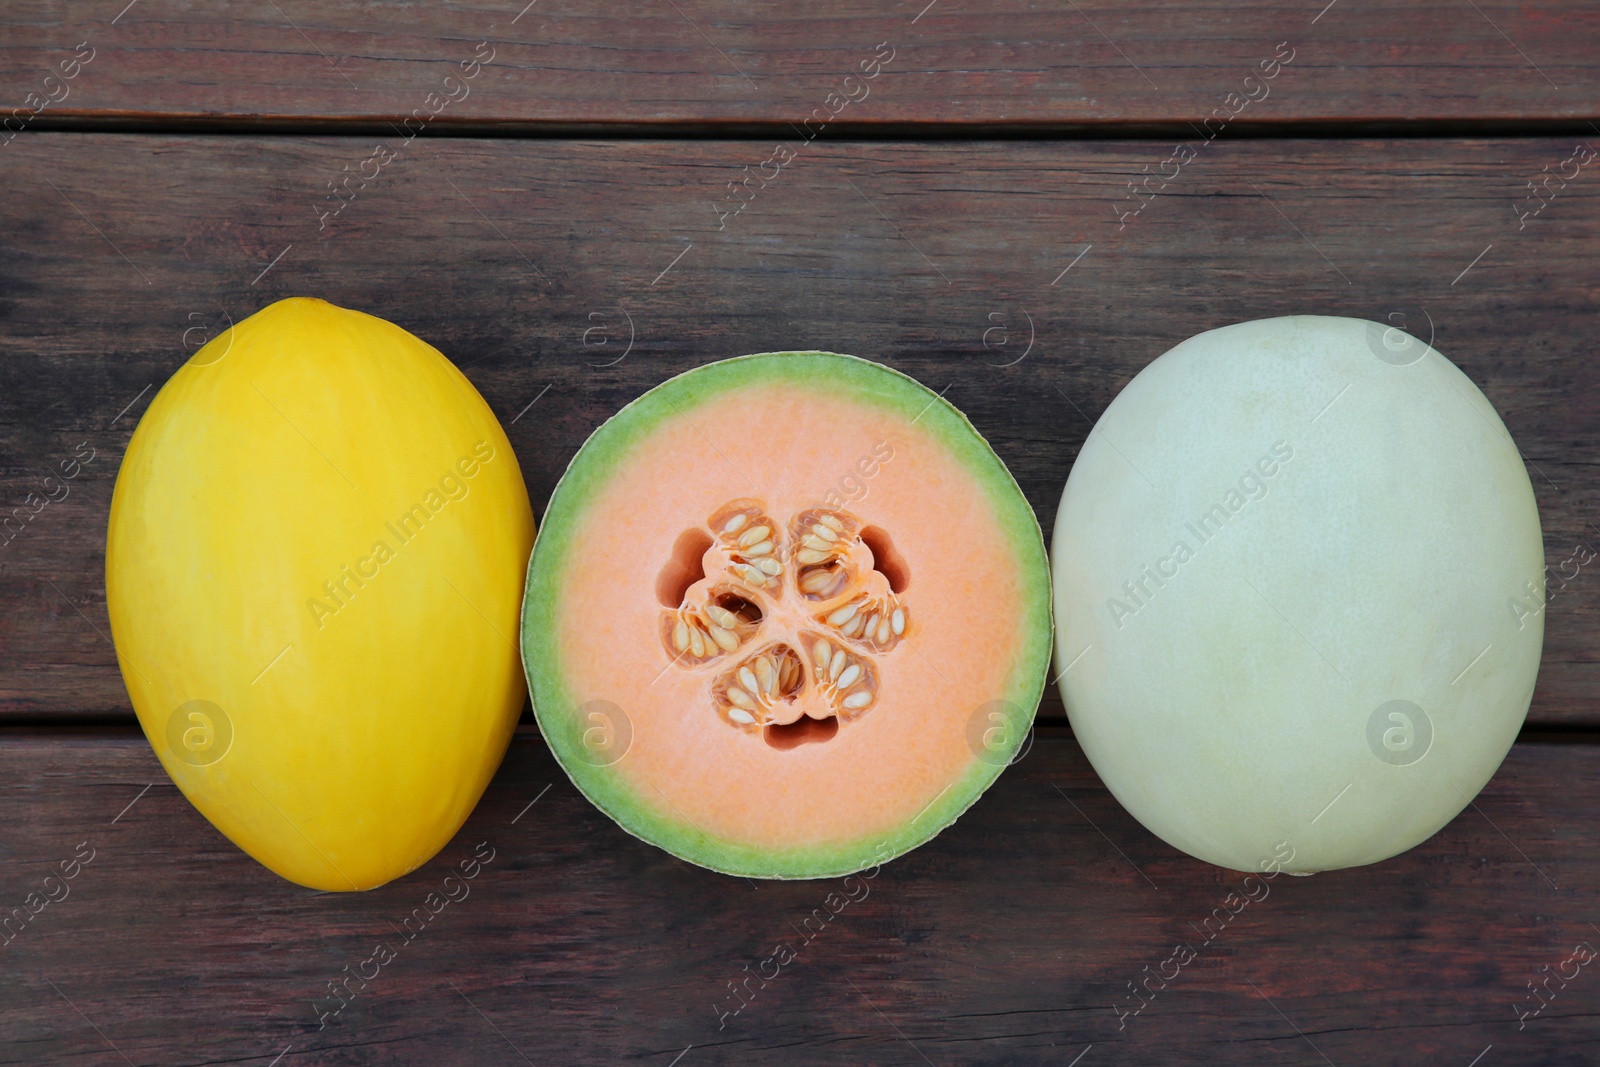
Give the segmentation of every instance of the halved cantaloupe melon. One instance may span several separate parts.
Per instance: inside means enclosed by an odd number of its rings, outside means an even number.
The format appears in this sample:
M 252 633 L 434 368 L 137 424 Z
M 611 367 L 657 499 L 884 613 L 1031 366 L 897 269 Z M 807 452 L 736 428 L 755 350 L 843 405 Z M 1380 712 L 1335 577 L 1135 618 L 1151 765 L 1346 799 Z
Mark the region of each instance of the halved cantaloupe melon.
M 853 356 L 803 352 L 759 354 L 708 364 L 654 388 L 600 427 L 577 454 L 552 497 L 530 561 L 522 629 L 523 655 L 537 720 L 556 757 L 579 788 L 626 830 L 682 858 L 729 874 L 804 879 L 850 873 L 903 854 L 947 827 L 993 782 L 1026 737 L 1044 683 L 1051 646 L 1048 567 L 1038 522 L 1006 468 L 959 410 L 907 376 Z

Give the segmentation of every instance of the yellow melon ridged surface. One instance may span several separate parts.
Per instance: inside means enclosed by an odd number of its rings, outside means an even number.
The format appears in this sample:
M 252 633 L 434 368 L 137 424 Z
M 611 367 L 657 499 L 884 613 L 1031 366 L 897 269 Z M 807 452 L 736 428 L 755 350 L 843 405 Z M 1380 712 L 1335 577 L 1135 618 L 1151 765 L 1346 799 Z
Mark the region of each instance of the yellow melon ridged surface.
M 271 305 L 205 345 L 162 389 L 135 431 L 116 483 L 107 544 L 107 603 L 120 666 L 144 732 L 176 785 L 217 828 L 266 867 L 300 885 L 337 892 L 373 888 L 415 868 L 435 854 L 465 821 L 504 755 L 525 694 L 516 641 L 523 576 L 535 531 L 526 489 L 513 452 L 493 413 L 464 376 L 440 352 L 389 322 L 312 299 L 294 298 Z

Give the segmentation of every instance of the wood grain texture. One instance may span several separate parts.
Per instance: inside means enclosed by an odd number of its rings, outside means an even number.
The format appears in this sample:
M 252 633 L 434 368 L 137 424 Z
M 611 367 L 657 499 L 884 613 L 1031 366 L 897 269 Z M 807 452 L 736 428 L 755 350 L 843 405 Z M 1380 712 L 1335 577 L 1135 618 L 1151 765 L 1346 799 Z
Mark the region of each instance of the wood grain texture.
M 713 203 L 742 165 L 767 159 L 771 147 L 741 142 L 413 141 L 326 223 L 325 181 L 374 152 L 371 140 L 25 134 L 6 151 L 14 218 L 0 238 L 0 503 L 16 509 L 79 447 L 95 450 L 60 502 L 47 504 L 0 549 L 0 716 L 14 722 L 90 715 L 132 721 L 110 644 L 103 600 L 103 542 L 112 483 L 130 433 L 157 388 L 211 332 L 285 295 L 310 294 L 394 320 L 460 364 L 507 426 L 538 512 L 574 451 L 597 425 L 650 386 L 712 358 L 809 346 L 874 357 L 913 375 L 966 411 L 1014 472 L 1047 532 L 1076 451 L 1099 413 L 1140 368 L 1186 336 L 1233 321 L 1308 310 L 1400 323 L 1435 341 L 1492 399 L 1529 462 L 1553 572 L 1600 537 L 1600 394 L 1592 332 L 1600 293 L 1600 185 L 1585 170 L 1521 228 L 1513 209 L 1528 177 L 1569 157 L 1569 141 L 1255 141 L 1211 144 L 1133 218 L 1128 179 L 1173 156 L 1167 143 L 811 143 L 720 230 Z M 1574 726 L 1600 724 L 1600 588 L 1589 567 L 1575 569 L 1552 599 L 1533 723 Z M 1041 714 L 1062 714 L 1052 686 Z
M 797 123 L 835 93 L 860 94 L 842 83 L 884 41 L 895 51 L 868 95 L 838 115 L 843 124 L 930 123 L 1062 127 L 1111 123 L 1200 121 L 1231 94 L 1251 91 L 1242 81 L 1284 41 L 1296 57 L 1268 99 L 1252 106 L 1240 122 L 1593 119 L 1600 90 L 1600 12 L 1584 0 L 1466 4 L 1436 0 L 1402 5 L 1276 2 L 1083 4 L 1009 0 L 980 7 L 920 0 L 883 6 L 827 0 L 798 7 L 701 0 L 607 9 L 565 0 L 389 5 L 347 2 L 70 4 L 35 1 L 8 4 L 0 71 L 9 107 L 26 106 L 28 92 L 55 98 L 36 119 L 40 122 L 167 120 L 193 122 L 342 120 L 397 121 L 411 114 L 485 40 L 494 56 L 465 96 L 440 110 L 435 123 L 526 128 L 653 123 Z M 82 41 L 95 51 L 92 61 L 64 90 L 40 82 Z
M 1600 586 L 1574 558 L 1600 547 L 1600 385 L 1593 331 L 1600 298 L 1600 167 L 1559 178 L 1578 137 L 1600 146 L 1600 10 L 1590 3 L 1041 3 L 766 6 L 697 0 L 612 10 L 560 0 L 394 5 L 290 2 L 73 5 L 8 3 L 0 43 L 0 165 L 9 206 L 0 251 L 0 812 L 0 1064 L 807 1064 L 1593 1064 L 1600 1056 L 1595 967 L 1567 979 L 1576 946 L 1600 945 L 1600 783 L 1589 733 L 1600 724 Z M 1554 592 L 1531 724 L 1553 743 L 1520 742 L 1474 805 L 1418 849 L 1374 867 L 1271 882 L 1269 895 L 1241 906 L 1253 883 L 1178 854 L 1142 829 L 1106 791 L 1072 739 L 1051 686 L 1034 746 L 954 828 L 867 879 L 759 884 L 700 871 L 630 837 L 581 797 L 526 726 L 476 812 L 441 855 L 397 883 L 363 895 L 319 894 L 284 883 L 229 844 L 175 791 L 136 730 L 107 636 L 102 548 L 113 477 L 135 423 L 165 379 L 209 336 L 280 297 L 315 295 L 399 322 L 455 359 L 506 424 L 538 510 L 585 436 L 622 405 L 667 377 L 717 357 L 813 346 L 881 359 L 947 395 L 996 446 L 1049 531 L 1063 481 L 1096 416 L 1143 365 L 1188 335 L 1241 319 L 1312 311 L 1387 320 L 1431 340 L 1486 391 L 1522 449 L 1539 501 Z M 1121 138 L 1088 142 L 975 140 L 989 134 Z M 1245 78 L 1293 51 L 1267 86 Z M 771 140 L 660 140 L 713 133 Z M 371 977 L 376 945 L 394 955 Z M 795 954 L 772 978 L 778 945 Z
M 402 880 L 366 894 L 320 894 L 284 883 L 223 840 L 170 785 L 142 740 L 16 739 L 0 749 L 4 910 L 19 906 L 74 854 L 93 857 L 0 950 L 0 1064 L 111 1063 L 158 1064 L 379 1064 L 785 1064 L 1067 1064 L 1092 1044 L 1078 1065 L 1467 1063 L 1492 1044 L 1486 1063 L 1588 1065 L 1600 1050 L 1600 978 L 1585 966 L 1519 1031 L 1518 1014 L 1535 1006 L 1526 985 L 1558 970 L 1579 943 L 1600 944 L 1600 830 L 1591 816 L 1600 793 L 1592 746 L 1520 744 L 1474 806 L 1419 848 L 1376 866 L 1258 884 L 1181 856 L 1141 829 L 1106 792 L 1065 730 L 1048 731 L 964 818 L 927 845 L 864 879 L 757 884 L 691 867 L 628 836 L 574 791 L 536 734 L 521 736 L 466 828 L 432 861 Z M 1171 978 L 1136 1016 L 1120 1018 L 1148 967 Z M 742 1010 L 728 987 L 759 971 L 781 943 L 795 958 L 749 984 Z M 405 919 L 447 889 L 458 899 L 442 906 L 403 944 Z M 494 856 L 472 879 L 444 880 L 475 853 Z M 343 1011 L 327 990 L 351 968 L 371 979 L 348 984 Z M 1182 942 L 1198 954 L 1176 973 L 1163 963 Z M 382 942 L 395 954 L 384 967 L 363 966 Z

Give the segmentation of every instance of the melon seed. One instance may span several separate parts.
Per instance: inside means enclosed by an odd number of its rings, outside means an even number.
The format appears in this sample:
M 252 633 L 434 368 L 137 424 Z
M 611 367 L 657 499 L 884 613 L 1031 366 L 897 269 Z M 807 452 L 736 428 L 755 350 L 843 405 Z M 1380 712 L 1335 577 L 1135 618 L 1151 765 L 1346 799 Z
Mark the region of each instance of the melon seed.
M 834 577 L 832 572 L 825 570 L 817 570 L 809 573 L 799 581 L 801 591 L 807 593 L 819 593 L 831 585 Z
M 832 625 L 841 626 L 851 620 L 856 614 L 860 607 L 860 602 L 853 602 L 836 610 L 827 616 L 827 622 Z

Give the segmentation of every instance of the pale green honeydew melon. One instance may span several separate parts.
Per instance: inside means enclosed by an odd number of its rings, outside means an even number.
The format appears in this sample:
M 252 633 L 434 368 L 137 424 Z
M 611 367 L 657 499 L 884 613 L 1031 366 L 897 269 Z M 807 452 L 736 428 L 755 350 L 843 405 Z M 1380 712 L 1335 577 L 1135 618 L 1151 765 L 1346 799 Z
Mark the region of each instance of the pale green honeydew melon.
M 1535 498 L 1520 455 L 1492 406 L 1472 381 L 1429 345 L 1389 326 L 1350 318 L 1295 316 L 1241 323 L 1197 335 L 1167 352 L 1136 376 L 1103 414 L 1072 468 L 1054 527 L 1053 558 L 1059 685 L 1077 737 L 1108 788 L 1150 831 L 1192 856 L 1230 869 L 1257 870 L 1270 863 L 1299 874 L 1376 862 L 1415 846 L 1449 822 L 1488 781 L 1512 744 L 1531 701 L 1543 641 L 1543 547 Z

